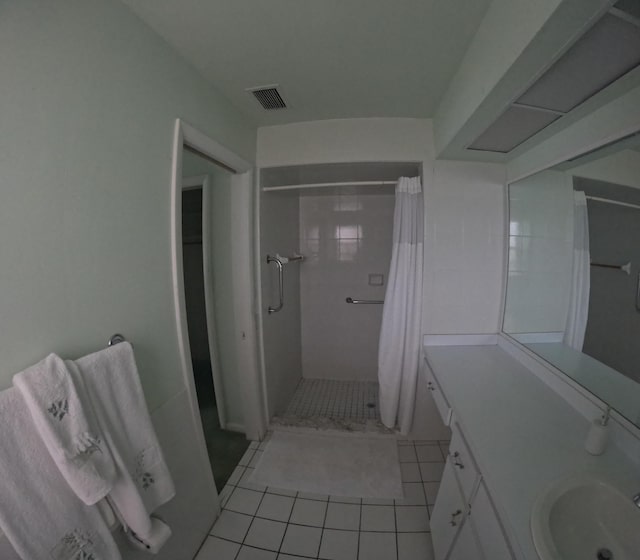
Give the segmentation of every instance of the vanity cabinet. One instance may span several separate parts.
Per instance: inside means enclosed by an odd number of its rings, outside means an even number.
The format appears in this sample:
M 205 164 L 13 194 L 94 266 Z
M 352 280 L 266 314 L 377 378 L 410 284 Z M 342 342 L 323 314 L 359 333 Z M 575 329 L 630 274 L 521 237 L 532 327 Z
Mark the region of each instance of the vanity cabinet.
M 443 476 L 436 500 L 431 520 L 431 526 L 435 560 L 510 560 L 514 559 L 498 517 L 474 460 L 456 423 L 452 427 L 452 440 Z
M 499 518 L 483 480 L 481 472 L 473 456 L 447 397 L 427 363 L 425 370 L 427 384 L 443 421 L 452 427 L 452 437 L 446 463 L 430 522 L 435 560 L 515 560 Z
M 423 364 L 423 371 L 427 381 L 427 387 L 433 398 L 439 413 L 442 418 L 443 422 L 446 426 L 450 425 L 452 413 L 452 409 L 434 374 L 426 361 Z

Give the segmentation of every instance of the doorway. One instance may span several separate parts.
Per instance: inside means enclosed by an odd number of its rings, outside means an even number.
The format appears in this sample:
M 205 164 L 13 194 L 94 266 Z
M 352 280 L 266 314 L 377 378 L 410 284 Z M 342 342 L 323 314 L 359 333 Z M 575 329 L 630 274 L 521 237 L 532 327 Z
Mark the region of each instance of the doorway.
M 229 220 L 230 206 L 231 172 L 192 150 L 185 149 L 183 155 L 182 208 L 182 245 L 184 292 L 190 355 L 199 413 L 214 480 L 218 491 L 223 488 L 249 444 L 244 432 L 241 398 L 234 380 L 237 369 L 233 341 L 227 334 L 235 329 L 219 329 L 219 325 L 230 326 L 234 320 L 229 294 L 232 288 L 231 272 L 227 265 L 231 248 Z
M 178 344 L 185 384 L 201 453 L 197 459 L 211 467 L 214 499 L 219 508 L 216 490 L 221 489 L 251 440 L 260 440 L 265 430 L 263 400 L 258 371 L 252 284 L 243 280 L 252 277 L 251 242 L 251 222 L 253 182 L 250 164 L 178 119 L 174 139 L 171 228 L 172 232 L 173 280 Z

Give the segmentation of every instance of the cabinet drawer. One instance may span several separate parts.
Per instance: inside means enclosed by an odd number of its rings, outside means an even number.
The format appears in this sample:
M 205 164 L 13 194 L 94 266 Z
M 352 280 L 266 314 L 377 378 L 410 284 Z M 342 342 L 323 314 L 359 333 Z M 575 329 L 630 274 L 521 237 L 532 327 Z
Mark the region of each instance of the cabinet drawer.
M 480 474 L 462 434 L 456 422 L 453 423 L 452 430 L 452 438 L 449 449 L 449 458 L 454 468 L 455 474 L 463 494 L 465 500 L 470 503 L 479 482 Z
M 426 359 L 425 360 L 423 365 L 427 381 L 427 387 L 433 398 L 439 413 L 445 425 L 449 426 L 451 421 L 452 409 L 430 367 Z

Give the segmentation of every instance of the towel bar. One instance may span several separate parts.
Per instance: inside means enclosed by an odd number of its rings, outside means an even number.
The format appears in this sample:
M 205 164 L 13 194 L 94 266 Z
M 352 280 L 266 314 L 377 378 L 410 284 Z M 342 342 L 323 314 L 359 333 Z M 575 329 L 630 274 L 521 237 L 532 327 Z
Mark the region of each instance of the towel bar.
M 384 304 L 384 300 L 360 300 L 354 299 L 350 297 L 348 297 L 344 300 L 349 304 Z
M 108 341 L 108 346 L 112 346 L 119 343 L 127 341 L 123 334 L 115 333 L 117 334 L 112 335 Z

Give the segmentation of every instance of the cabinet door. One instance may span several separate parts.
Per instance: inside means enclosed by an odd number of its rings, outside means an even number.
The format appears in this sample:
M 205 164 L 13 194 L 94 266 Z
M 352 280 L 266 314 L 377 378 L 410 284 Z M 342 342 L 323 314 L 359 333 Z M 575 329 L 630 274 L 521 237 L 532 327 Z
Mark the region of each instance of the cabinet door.
M 435 560 L 445 560 L 453 542 L 463 522 L 465 515 L 465 504 L 460 493 L 451 461 L 447 460 L 435 503 L 430 523 Z
M 483 560 L 488 557 L 484 556 L 479 543 L 477 535 L 472 523 L 467 519 L 461 529 L 447 560 Z
M 463 492 L 463 496 L 467 503 L 470 503 L 480 478 L 479 471 L 462 433 L 456 421 L 454 421 L 452 427 L 452 437 L 449 449 L 449 456 L 457 476 L 461 488 Z
M 513 555 L 498 517 L 484 484 L 480 483 L 470 510 L 470 519 L 475 527 L 480 541 L 480 545 L 486 558 L 493 560 L 513 560 Z

